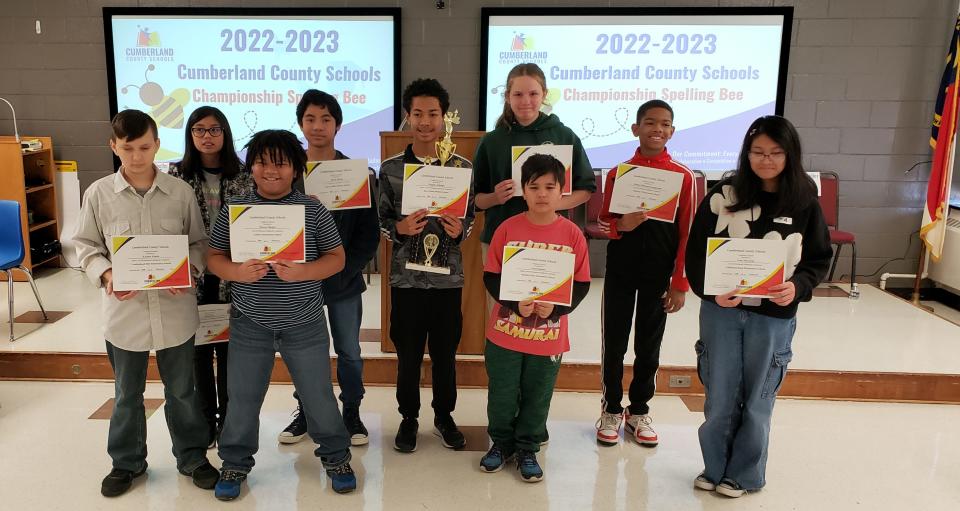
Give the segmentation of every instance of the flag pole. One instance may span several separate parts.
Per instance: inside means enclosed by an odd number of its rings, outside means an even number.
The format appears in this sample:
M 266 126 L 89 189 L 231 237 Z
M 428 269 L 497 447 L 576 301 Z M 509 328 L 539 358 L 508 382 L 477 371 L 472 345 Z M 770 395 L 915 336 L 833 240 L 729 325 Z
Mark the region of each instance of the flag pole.
M 928 310 L 932 310 L 932 307 L 921 305 L 920 298 L 920 291 L 921 281 L 924 274 L 925 258 L 927 251 L 926 244 L 921 242 L 921 251 L 919 255 L 917 272 L 916 272 L 913 291 L 911 295 L 911 302 L 914 306 Z
M 949 199 L 950 178 L 952 171 L 956 154 L 957 140 L 956 133 L 957 127 L 958 103 L 957 88 L 960 84 L 960 69 L 957 65 L 958 57 L 957 53 L 960 49 L 960 44 L 957 40 L 957 32 L 960 28 L 960 2 L 957 3 L 958 18 L 954 26 L 954 34 L 948 49 L 948 58 L 953 60 L 953 70 L 954 76 L 952 101 L 944 104 L 944 110 L 940 115 L 947 115 L 945 108 L 949 104 L 951 111 L 947 117 L 948 126 L 939 126 L 941 130 L 946 127 L 948 133 L 950 150 L 946 151 L 946 159 L 939 175 L 932 174 L 928 183 L 928 202 L 924 204 L 924 213 L 929 215 L 929 186 L 935 177 L 942 180 L 941 185 L 941 195 L 943 186 L 947 187 L 947 199 Z M 924 273 L 925 260 L 928 250 L 936 261 L 942 256 L 942 237 L 936 250 L 929 246 L 925 234 L 924 226 L 922 225 L 920 234 L 921 242 L 921 251 L 918 258 L 918 266 L 911 298 L 912 304 L 920 308 L 932 311 L 932 307 L 922 306 L 920 302 L 920 288 Z M 930 219 L 934 223 L 938 221 L 944 222 L 946 218 L 941 218 L 940 209 L 943 205 L 938 204 L 937 213 Z M 947 77 L 945 69 L 944 79 Z M 946 215 L 946 210 L 941 214 Z M 938 160 L 935 155 L 934 160 Z

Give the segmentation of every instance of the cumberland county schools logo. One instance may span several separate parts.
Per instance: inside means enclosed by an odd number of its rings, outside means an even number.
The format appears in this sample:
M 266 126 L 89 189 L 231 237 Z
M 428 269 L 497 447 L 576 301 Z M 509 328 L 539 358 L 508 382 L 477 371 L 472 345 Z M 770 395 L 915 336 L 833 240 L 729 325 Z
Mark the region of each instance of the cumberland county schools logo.
M 521 33 L 514 33 L 511 47 L 511 51 L 532 51 L 534 48 L 534 43 L 532 38 L 528 37 Z
M 127 62 L 172 62 L 174 58 L 174 48 L 161 47 L 161 41 L 159 31 L 150 31 L 148 27 L 137 26 L 136 41 L 135 46 L 125 48 L 123 56 Z
M 148 27 L 142 27 L 138 26 L 139 31 L 138 34 L 136 46 L 139 47 L 159 47 L 161 46 L 158 32 L 150 32 Z
M 535 46 L 534 39 L 524 33 L 513 32 L 514 33 L 509 45 L 509 51 L 501 51 L 498 56 L 499 63 L 505 65 L 526 62 L 531 62 L 539 64 L 545 64 L 548 52 L 544 51 L 535 51 Z

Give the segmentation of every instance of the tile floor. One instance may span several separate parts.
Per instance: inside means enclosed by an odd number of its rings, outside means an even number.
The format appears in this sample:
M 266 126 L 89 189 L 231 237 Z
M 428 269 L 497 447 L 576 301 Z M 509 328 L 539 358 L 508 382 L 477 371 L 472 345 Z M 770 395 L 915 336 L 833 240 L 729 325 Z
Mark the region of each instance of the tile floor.
M 841 297 L 819 297 L 801 306 L 798 318 L 798 329 L 793 343 L 795 356 L 790 368 L 799 369 L 960 374 L 960 325 L 914 307 L 871 286 L 863 285 L 859 301 Z M 0 350 L 17 351 L 104 352 L 104 345 L 100 332 L 100 315 L 99 292 L 79 272 L 67 268 L 42 273 L 38 283 L 47 309 L 74 311 L 54 324 L 15 324 L 18 341 L 11 343 L 0 340 Z M 598 362 L 600 355 L 600 328 L 599 324 L 603 279 L 594 279 L 589 295 L 570 317 L 572 351 L 565 356 L 565 361 Z M 696 361 L 692 345 L 698 337 L 698 321 L 699 299 L 689 293 L 685 308 L 668 318 L 660 362 L 665 365 L 694 366 Z M 375 274 L 372 283 L 364 296 L 363 328 L 380 328 L 380 281 Z M 26 283 L 17 283 L 15 316 L 38 308 Z M 366 342 L 361 344 L 365 356 L 383 356 L 378 343 Z M 0 307 L 0 326 L 6 329 L 7 313 L 5 307 Z
M 429 431 L 431 412 L 424 409 L 418 452 L 408 455 L 394 452 L 391 441 L 399 422 L 391 388 L 369 388 L 361 414 L 371 432 L 370 445 L 352 450 L 361 487 L 354 495 L 334 495 L 308 442 L 292 446 L 279 446 L 275 435 L 287 424 L 292 405 L 291 386 L 275 385 L 269 390 L 261 417 L 261 449 L 247 487 L 239 500 L 223 504 L 176 473 L 163 413 L 154 413 L 148 421 L 149 471 L 126 495 L 111 500 L 99 496 L 99 483 L 111 466 L 105 451 L 107 422 L 87 418 L 113 394 L 110 383 L 53 383 L 0 381 L 0 508 L 6 510 L 184 510 L 207 509 L 256 510 L 328 509 L 347 510 L 646 510 L 897 510 L 960 510 L 960 436 L 955 428 L 960 418 L 959 406 L 779 400 L 774 417 L 766 489 L 734 501 L 692 488 L 692 480 L 702 467 L 696 431 L 703 415 L 690 411 L 678 397 L 655 397 L 651 403 L 662 445 L 652 450 L 629 443 L 607 448 L 596 445 L 593 428 L 599 397 L 593 394 L 556 393 L 548 425 L 552 440 L 540 454 L 547 478 L 540 484 L 523 484 L 513 469 L 486 475 L 477 469 L 480 453 L 447 451 Z M 462 425 L 485 425 L 485 392 L 481 390 L 461 390 L 456 417 Z M 160 384 L 148 384 L 147 397 L 162 398 Z M 215 466 L 220 466 L 215 449 L 207 452 Z

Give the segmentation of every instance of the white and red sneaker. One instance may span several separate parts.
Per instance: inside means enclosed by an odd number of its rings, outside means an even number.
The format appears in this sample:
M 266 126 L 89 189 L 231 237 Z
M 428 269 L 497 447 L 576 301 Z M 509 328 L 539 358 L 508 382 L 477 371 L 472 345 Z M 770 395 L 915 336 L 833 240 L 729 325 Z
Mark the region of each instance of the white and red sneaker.
M 620 434 L 620 428 L 622 420 L 622 414 L 616 414 L 608 413 L 604 411 L 601 415 L 596 424 L 597 433 L 596 435 L 598 443 L 609 446 L 615 445 L 619 442 Z
M 652 427 L 652 418 L 648 415 L 634 415 L 630 413 L 629 409 L 625 409 L 624 416 L 626 422 L 625 429 L 625 433 L 630 434 L 638 444 L 650 447 L 658 446 L 658 435 Z

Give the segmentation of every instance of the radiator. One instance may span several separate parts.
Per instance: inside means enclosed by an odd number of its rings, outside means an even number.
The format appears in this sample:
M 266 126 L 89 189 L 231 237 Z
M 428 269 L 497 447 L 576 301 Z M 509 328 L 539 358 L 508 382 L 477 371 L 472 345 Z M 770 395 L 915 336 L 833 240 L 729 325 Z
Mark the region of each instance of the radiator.
M 941 258 L 939 262 L 930 261 L 928 275 L 931 280 L 954 293 L 960 294 L 960 207 L 951 206 L 948 216 L 944 245 Z

